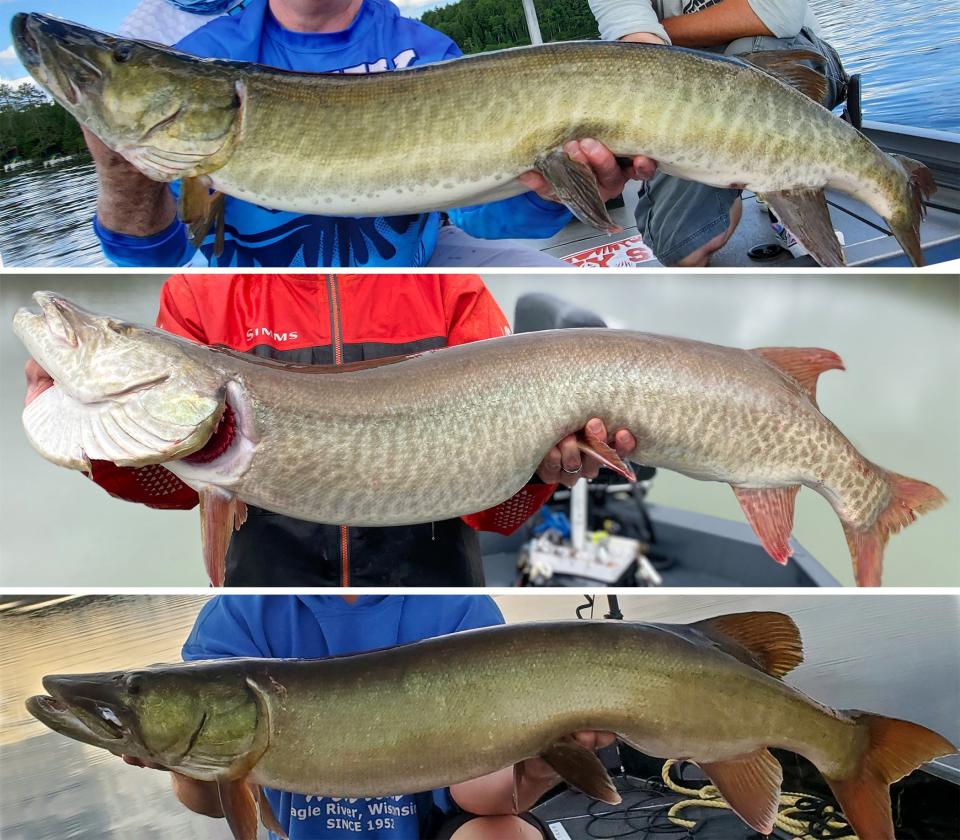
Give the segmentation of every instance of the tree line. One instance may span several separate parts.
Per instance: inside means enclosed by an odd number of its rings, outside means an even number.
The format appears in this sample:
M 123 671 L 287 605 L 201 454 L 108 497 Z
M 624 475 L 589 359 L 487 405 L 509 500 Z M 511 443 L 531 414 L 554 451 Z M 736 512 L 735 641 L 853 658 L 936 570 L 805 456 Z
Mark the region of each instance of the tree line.
M 422 13 L 421 20 L 426 24 L 446 34 L 467 54 L 530 44 L 530 40 L 520 0 L 459 0 L 459 2 Z M 599 38 L 597 25 L 586 0 L 536 0 L 536 8 L 542 36 L 545 41 L 560 41 Z
M 50 101 L 42 91 L 32 84 L 26 82 L 16 86 L 0 81 L 0 165 L 21 159 L 25 160 L 32 159 L 43 160 L 58 155 L 70 155 L 85 151 L 86 147 L 78 123 L 59 105 Z

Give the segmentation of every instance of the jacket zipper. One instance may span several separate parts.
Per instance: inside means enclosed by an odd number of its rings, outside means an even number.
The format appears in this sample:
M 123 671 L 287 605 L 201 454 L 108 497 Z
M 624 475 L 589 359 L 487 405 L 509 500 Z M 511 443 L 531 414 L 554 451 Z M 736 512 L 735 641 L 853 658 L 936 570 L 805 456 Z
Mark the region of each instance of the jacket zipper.
M 340 314 L 338 278 L 333 274 L 327 274 L 328 303 L 331 328 L 331 337 L 334 360 L 335 365 L 343 365 L 342 326 Z M 340 546 L 340 585 L 347 588 L 350 584 L 349 551 L 349 531 L 348 526 L 342 524 L 339 528 Z

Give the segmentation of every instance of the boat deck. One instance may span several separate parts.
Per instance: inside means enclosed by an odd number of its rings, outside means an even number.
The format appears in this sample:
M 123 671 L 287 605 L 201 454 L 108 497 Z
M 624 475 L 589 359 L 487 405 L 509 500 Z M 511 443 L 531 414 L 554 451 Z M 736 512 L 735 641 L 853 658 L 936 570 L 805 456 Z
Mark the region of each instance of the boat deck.
M 927 215 L 921 227 L 921 238 L 928 266 L 960 257 L 960 137 L 946 133 L 911 129 L 880 123 L 866 123 L 864 132 L 887 151 L 903 154 L 921 160 L 931 168 L 939 188 L 929 204 Z M 834 227 L 842 236 L 847 264 L 853 266 L 909 266 L 908 260 L 882 220 L 871 209 L 844 195 L 828 192 L 827 196 Z M 712 267 L 813 267 L 816 263 L 808 256 L 794 258 L 785 250 L 772 259 L 761 261 L 751 259 L 747 253 L 756 246 L 778 241 L 770 225 L 766 210 L 751 192 L 745 192 L 743 218 L 732 238 L 712 259 Z M 614 235 L 598 234 L 595 229 L 575 220 L 549 240 L 523 240 L 529 245 L 562 259 L 596 249 L 616 250 L 611 246 L 639 234 L 633 217 L 639 194 L 636 185 L 630 185 L 623 195 L 625 206 L 611 210 L 612 217 L 625 231 Z M 645 246 L 638 246 L 629 259 L 621 250 L 608 264 L 612 266 L 663 267 Z

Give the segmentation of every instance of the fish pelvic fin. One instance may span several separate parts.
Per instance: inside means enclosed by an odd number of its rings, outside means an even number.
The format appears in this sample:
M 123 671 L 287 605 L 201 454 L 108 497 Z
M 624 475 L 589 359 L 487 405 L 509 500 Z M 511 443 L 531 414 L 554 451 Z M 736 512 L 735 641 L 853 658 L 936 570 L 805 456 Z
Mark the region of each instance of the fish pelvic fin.
M 238 530 L 246 519 L 247 509 L 245 504 L 232 495 L 218 488 L 206 487 L 199 492 L 200 505 L 202 550 L 205 568 L 212 585 L 216 587 L 223 587 L 225 579 L 225 559 L 233 530 Z
M 622 799 L 602 762 L 594 752 L 574 740 L 565 740 L 557 742 L 541 753 L 541 757 L 566 783 L 589 796 L 612 805 L 620 804 Z
M 599 460 L 601 464 L 610 469 L 628 481 L 635 482 L 636 476 L 630 464 L 621 459 L 617 452 L 603 439 L 592 434 L 585 429 L 577 433 L 576 440 L 577 446 L 581 453 L 588 454 Z
M 217 782 L 218 793 L 224 816 L 235 840 L 257 840 L 258 826 L 258 810 L 257 803 L 253 790 L 244 780 L 224 780 Z
M 768 835 L 772 833 L 777 815 L 783 776 L 780 764 L 766 748 L 732 760 L 712 763 L 698 763 L 734 812 L 759 834 Z
M 957 747 L 937 733 L 918 724 L 853 710 L 845 712 L 855 720 L 857 725 L 866 729 L 869 737 L 866 748 L 853 774 L 843 779 L 826 777 L 844 815 L 858 837 L 874 840 L 895 840 L 889 786 L 909 774 L 925 762 L 957 751 Z
M 556 149 L 548 153 L 539 155 L 534 162 L 534 167 L 551 186 L 557 198 L 581 221 L 606 233 L 618 233 L 623 231 L 610 217 L 599 191 L 598 181 L 592 170 L 585 164 L 574 160 L 561 149 Z
M 842 523 L 853 563 L 854 575 L 858 586 L 879 586 L 881 582 L 884 549 L 890 535 L 898 532 L 916 520 L 918 516 L 941 506 L 946 500 L 944 494 L 933 485 L 874 467 L 885 476 L 891 490 L 891 499 L 872 525 L 863 529 L 846 523 Z
M 803 662 L 804 656 L 801 635 L 795 622 L 787 615 L 775 612 L 755 611 L 751 612 L 723 615 L 697 622 L 689 626 L 706 636 L 722 650 L 748 665 L 780 679 Z
M 817 406 L 816 391 L 819 376 L 827 370 L 846 370 L 840 356 L 832 351 L 822 348 L 764 347 L 749 351 L 760 356 L 775 367 L 795 380 L 806 392 L 812 402 Z
M 885 219 L 895 237 L 914 266 L 923 266 L 924 262 L 919 232 L 920 224 L 926 213 L 924 200 L 930 198 L 937 190 L 932 173 L 925 165 L 913 159 L 895 154 L 889 155 L 899 166 L 904 176 L 903 195 L 897 203 L 898 209 L 892 217 Z
M 845 265 L 844 253 L 834 229 L 823 189 L 796 188 L 789 190 L 764 192 L 763 196 L 783 224 L 803 245 L 818 264 L 827 267 L 839 267 Z
M 800 485 L 762 488 L 751 488 L 732 485 L 732 488 L 748 521 L 766 552 L 779 564 L 785 565 L 794 552 L 789 543 L 793 525 L 795 501 Z

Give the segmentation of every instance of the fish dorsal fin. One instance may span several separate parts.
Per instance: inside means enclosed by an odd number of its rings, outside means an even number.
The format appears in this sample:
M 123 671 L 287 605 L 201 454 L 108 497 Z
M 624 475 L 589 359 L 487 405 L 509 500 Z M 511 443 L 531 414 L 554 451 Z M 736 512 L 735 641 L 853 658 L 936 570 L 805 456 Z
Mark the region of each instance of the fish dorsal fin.
M 689 625 L 713 641 L 725 652 L 745 663 L 777 678 L 783 677 L 803 661 L 802 641 L 797 626 L 790 617 L 782 613 L 757 611 L 719 616 Z
M 333 374 L 346 373 L 377 368 L 401 362 L 419 356 L 432 351 L 349 362 L 342 364 L 302 364 L 258 356 L 252 354 L 239 352 L 221 345 L 215 345 L 208 348 L 216 353 L 237 359 L 252 365 L 299 373 L 314 374 Z
M 766 748 L 731 760 L 712 763 L 697 762 L 707 775 L 734 812 L 756 831 L 764 835 L 770 835 L 773 830 L 778 811 L 782 778 L 782 770 L 780 764 Z
M 823 104 L 828 92 L 828 82 L 825 74 L 826 60 L 822 55 L 810 50 L 769 50 L 742 54 L 734 56 L 772 76 L 807 96 L 814 101 Z M 823 69 L 815 70 L 800 62 L 812 62 Z
M 751 350 L 797 382 L 807 393 L 812 402 L 817 406 L 816 389 L 819 376 L 825 371 L 834 369 L 845 370 L 844 365 L 840 357 L 834 352 L 821 348 L 765 347 Z

